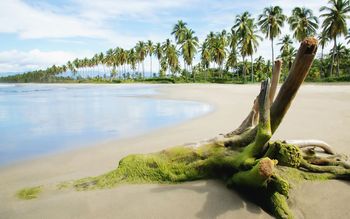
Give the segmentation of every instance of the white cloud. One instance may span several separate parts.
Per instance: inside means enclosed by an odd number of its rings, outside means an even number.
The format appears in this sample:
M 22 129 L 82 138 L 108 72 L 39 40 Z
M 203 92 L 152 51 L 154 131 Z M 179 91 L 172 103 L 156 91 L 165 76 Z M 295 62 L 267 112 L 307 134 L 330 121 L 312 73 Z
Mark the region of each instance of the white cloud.
M 125 30 L 116 30 L 113 21 L 118 20 L 126 20 L 131 19 L 135 20 L 159 22 L 165 20 L 156 15 L 164 9 L 171 9 L 180 7 L 189 2 L 185 0 L 179 0 L 175 1 L 169 0 L 156 0 L 152 1 L 138 0 L 121 1 L 109 0 L 89 1 L 77 0 L 73 0 L 70 6 L 74 8 L 71 13 L 64 13 L 64 10 L 60 10 L 45 4 L 30 5 L 20 0 L 2 0 L 0 3 L 0 33 L 16 33 L 23 39 L 58 38 L 86 37 L 91 38 L 95 38 L 107 40 L 114 42 L 118 39 L 121 41 L 126 40 L 120 35 L 125 35 Z M 63 6 L 65 9 L 69 6 Z
M 59 14 L 49 9 L 36 8 L 28 5 L 21 1 L 17 0 L 2 0 L 0 4 L 0 32 L 5 33 L 14 33 L 18 34 L 20 38 L 26 39 L 41 38 L 53 38 L 76 37 L 104 38 L 109 35 L 113 35 L 109 29 L 99 26 L 95 23 L 90 21 L 77 18 L 77 17 Z
M 81 8 L 81 16 L 89 19 L 100 20 L 112 18 L 115 19 L 126 19 L 130 18 L 144 20 L 159 20 L 164 18 L 157 15 L 163 12 L 161 10 L 172 9 L 177 9 L 175 8 L 183 9 L 184 6 L 189 7 L 200 0 L 179 0 L 175 1 L 171 0 L 128 0 L 127 2 L 124 0 L 102 0 L 96 1 L 77 0 L 73 1 Z
M 36 49 L 25 52 L 16 50 L 4 51 L 0 52 L 0 72 L 20 72 L 24 71 L 42 69 L 52 65 L 53 64 L 60 65 L 65 64 L 68 60 L 72 60 L 76 58 L 76 57 L 80 57 L 91 56 L 92 53 L 84 52 L 80 54 L 76 54 L 63 51 L 51 51 L 47 52 Z
M 81 45 L 81 38 L 87 38 L 95 40 L 109 47 L 121 46 L 127 49 L 135 45 L 137 41 L 150 39 L 155 42 L 162 42 L 167 38 L 171 38 L 170 33 L 172 26 L 178 19 L 182 19 L 189 23 L 190 27 L 194 29 L 202 42 L 209 31 L 220 31 L 225 28 L 229 30 L 233 23 L 236 15 L 248 10 L 255 18 L 262 12 L 263 8 L 272 5 L 280 5 L 288 16 L 293 7 L 304 6 L 312 9 L 315 15 L 319 16 L 319 7 L 327 4 L 327 0 L 269 0 L 237 1 L 227 0 L 215 1 L 207 0 L 203 1 L 197 0 L 104 0 L 71 0 L 65 5 L 56 6 L 48 3 L 23 1 L 24 0 L 0 0 L 0 33 L 9 33 L 16 34 L 24 41 L 28 39 L 50 39 L 52 43 L 68 41 Z M 9 71 L 21 71 L 45 67 L 54 64 L 62 64 L 71 58 L 82 55 L 64 51 L 54 51 L 46 52 L 35 49 L 23 52 L 18 49 L 0 52 L 0 72 Z M 261 55 L 267 59 L 271 57 L 270 41 L 263 39 L 254 57 Z M 142 23 L 157 30 L 152 29 L 139 31 L 134 27 L 128 28 L 129 21 Z M 291 34 L 287 23 L 283 29 L 281 37 L 286 34 Z M 275 46 L 275 55 L 279 54 L 279 46 Z M 327 52 L 332 45 L 330 42 L 325 51 Z M 92 55 L 92 52 L 81 52 L 85 54 Z M 192 27 L 191 23 L 196 23 Z M 294 43 L 297 48 L 298 43 Z

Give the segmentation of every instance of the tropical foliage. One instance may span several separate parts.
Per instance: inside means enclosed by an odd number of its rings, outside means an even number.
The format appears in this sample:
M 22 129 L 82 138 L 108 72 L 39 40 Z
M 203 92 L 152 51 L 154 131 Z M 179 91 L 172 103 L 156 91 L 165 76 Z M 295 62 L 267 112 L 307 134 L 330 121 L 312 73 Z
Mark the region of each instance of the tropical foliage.
M 301 7 L 295 7 L 291 12 L 291 16 L 287 17 L 280 6 L 272 6 L 263 9 L 261 13 L 256 20 L 248 11 L 236 16 L 229 31 L 210 32 L 201 42 L 196 33 L 186 22 L 179 20 L 173 27 L 171 31 L 173 39 L 167 39 L 163 42 L 153 42 L 149 40 L 137 42 L 134 47 L 127 49 L 119 47 L 109 49 L 105 52 L 97 53 L 90 58 L 78 58 L 69 61 L 63 65 L 53 65 L 44 70 L 38 70 L 17 75 L 0 78 L 0 81 L 9 82 L 111 82 L 119 83 L 124 82 L 146 81 L 157 82 L 199 82 L 242 83 L 262 80 L 271 75 L 275 57 L 274 45 L 280 46 L 278 58 L 284 61 L 282 79 L 286 77 L 296 54 L 295 44 L 301 41 L 308 36 L 318 36 L 320 48 L 320 56 L 315 61 L 307 80 L 350 80 L 350 30 L 347 24 L 350 12 L 350 0 L 329 0 L 327 5 L 320 8 L 322 24 L 309 8 Z M 263 40 L 261 35 L 271 41 L 271 60 L 266 60 L 261 56 L 253 58 L 259 48 L 259 44 Z M 282 29 L 285 24 L 289 25 L 292 35 L 282 34 Z M 330 41 L 333 41 L 333 48 L 325 55 L 325 49 Z M 341 37 L 344 43 L 337 43 Z M 336 75 L 332 74 L 335 68 Z M 154 61 L 158 64 L 156 69 Z
M 347 30 L 348 32 L 346 21 L 346 19 L 349 19 L 350 5 L 349 0 L 329 0 L 329 6 L 324 6 L 320 8 L 320 11 L 324 13 L 320 16 L 324 18 L 324 21 L 322 25 L 323 30 L 327 35 L 329 38 L 333 39 L 334 43 L 333 49 L 335 52 L 335 50 L 337 46 L 337 37 L 341 36 L 342 35 L 347 35 Z M 335 58 L 335 53 L 332 53 L 332 61 L 330 69 L 330 76 L 332 76 Z M 337 76 L 339 76 L 339 72 L 337 69 Z
M 300 42 L 306 37 L 315 35 L 318 28 L 318 20 L 316 16 L 314 16 L 312 10 L 308 9 L 304 7 L 300 8 L 301 7 L 297 7 L 292 10 L 292 15 L 288 20 L 289 25 L 290 23 L 290 28 L 294 33 L 294 38 L 298 40 Z

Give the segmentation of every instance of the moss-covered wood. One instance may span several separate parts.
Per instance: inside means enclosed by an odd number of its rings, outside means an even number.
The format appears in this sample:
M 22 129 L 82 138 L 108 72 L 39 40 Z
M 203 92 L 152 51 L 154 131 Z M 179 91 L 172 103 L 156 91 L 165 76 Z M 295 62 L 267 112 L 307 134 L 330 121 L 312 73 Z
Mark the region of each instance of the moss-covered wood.
M 157 153 L 142 155 L 129 155 L 121 160 L 117 168 L 103 175 L 81 179 L 70 183 L 75 189 L 80 190 L 110 188 L 120 184 L 131 183 L 177 183 L 194 180 L 214 178 L 224 180 L 230 188 L 253 191 L 262 200 L 261 205 L 277 218 L 294 218 L 288 206 L 288 199 L 290 190 L 295 183 L 304 180 L 350 179 L 350 169 L 345 156 L 337 155 L 329 146 L 318 141 L 269 141 L 280 124 L 299 88 L 309 70 L 317 50 L 317 41 L 313 38 L 307 38 L 302 42 L 296 58 L 286 81 L 282 86 L 275 101 L 274 97 L 282 63 L 277 61 L 272 80 L 267 80 L 262 83 L 260 92 L 254 103 L 251 113 L 238 129 L 225 135 L 203 143 L 199 146 L 179 146 L 167 149 Z M 320 147 L 326 152 L 322 156 L 313 148 Z

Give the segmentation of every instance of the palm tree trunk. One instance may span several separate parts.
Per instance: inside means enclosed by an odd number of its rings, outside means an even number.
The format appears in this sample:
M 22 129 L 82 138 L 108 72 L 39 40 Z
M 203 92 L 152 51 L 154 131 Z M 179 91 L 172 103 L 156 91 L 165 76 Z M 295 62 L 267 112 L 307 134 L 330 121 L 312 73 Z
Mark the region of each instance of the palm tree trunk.
M 244 84 L 246 80 L 246 75 L 245 62 L 245 56 L 243 56 L 243 80 Z
M 152 74 L 153 76 L 152 71 L 152 57 L 150 53 L 150 71 L 151 77 L 153 77 Z
M 161 63 L 160 59 L 158 59 L 159 67 L 159 73 L 158 77 L 162 76 L 161 75 Z
M 254 75 L 253 62 L 253 55 L 251 55 L 251 82 L 254 82 L 254 76 L 253 73 Z
M 340 75 L 340 70 L 339 72 L 340 68 L 340 54 L 338 50 L 337 53 L 337 77 L 341 76 Z
M 324 70 L 323 66 L 324 68 L 323 57 L 324 46 L 322 46 L 321 51 L 321 66 L 320 70 L 321 74 L 321 77 L 325 77 L 325 74 Z
M 223 78 L 223 63 L 219 66 L 222 66 L 220 67 L 221 69 L 221 78 Z
M 193 80 L 195 83 L 195 72 L 193 71 L 193 67 L 191 62 L 191 71 L 193 75 Z
M 137 62 L 137 69 L 138 67 L 137 72 L 140 73 L 140 64 L 141 63 Z
M 332 77 L 333 69 L 335 58 L 336 44 L 336 37 L 334 37 L 334 44 L 332 56 L 332 61 L 330 69 L 330 77 Z
M 272 54 L 272 71 L 273 73 L 274 63 L 274 47 L 273 38 L 271 38 L 271 42 Z
M 338 52 L 337 59 L 337 77 L 341 76 L 340 75 L 340 59 L 339 54 Z
M 144 65 L 144 61 L 142 61 L 142 68 L 143 78 L 145 78 Z

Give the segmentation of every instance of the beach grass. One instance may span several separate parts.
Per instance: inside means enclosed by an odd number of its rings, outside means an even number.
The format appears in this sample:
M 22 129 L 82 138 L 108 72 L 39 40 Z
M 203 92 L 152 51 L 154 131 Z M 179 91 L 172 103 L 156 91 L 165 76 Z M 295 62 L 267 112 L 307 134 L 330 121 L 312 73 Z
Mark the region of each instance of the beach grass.
M 42 191 L 42 187 L 40 186 L 35 186 L 37 187 L 24 188 L 20 190 L 16 193 L 17 198 L 24 200 L 28 200 L 37 198 Z

